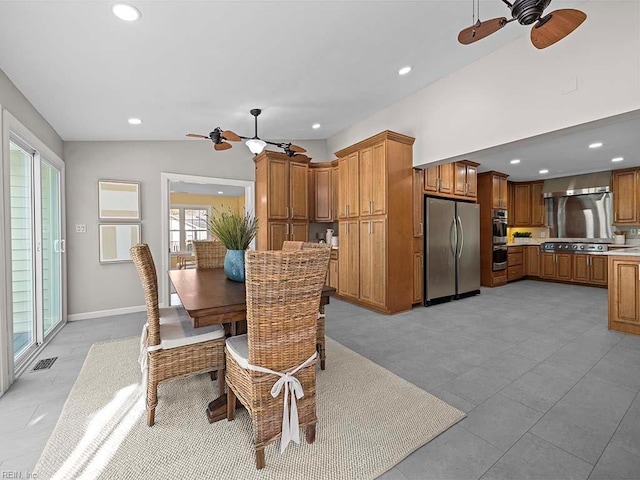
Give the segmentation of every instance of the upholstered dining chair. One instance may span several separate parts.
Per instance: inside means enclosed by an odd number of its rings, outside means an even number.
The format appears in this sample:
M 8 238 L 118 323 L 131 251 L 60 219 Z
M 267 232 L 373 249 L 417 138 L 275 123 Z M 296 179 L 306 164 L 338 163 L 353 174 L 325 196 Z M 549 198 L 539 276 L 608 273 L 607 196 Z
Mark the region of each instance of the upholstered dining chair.
M 207 240 L 193 240 L 192 243 L 194 252 L 196 269 L 221 268 L 224 266 L 224 260 L 227 249 L 220 241 L 215 240 L 211 241 Z
M 325 334 L 326 330 L 325 311 L 324 305 L 319 304 L 317 326 L 317 349 L 319 356 L 321 370 L 325 370 L 326 360 L 326 347 Z M 325 249 L 331 252 L 331 245 L 324 243 L 319 243 L 303 242 L 302 247 L 303 250 L 314 249 Z M 327 274 L 328 276 L 329 263 L 327 261 Z
M 316 331 L 318 307 L 330 254 L 329 250 L 316 249 L 296 252 L 268 251 L 247 251 L 245 260 L 248 334 L 228 338 L 226 345 L 227 419 L 234 420 L 236 398 L 246 407 L 252 419 L 256 466 L 259 470 L 265 466 L 265 446 L 281 438 L 281 453 L 291 440 L 299 444 L 299 427 L 306 427 L 306 439 L 308 443 L 314 443 L 317 420 L 315 398 Z
M 304 242 L 300 241 L 292 241 L 288 240 L 283 242 L 282 251 L 297 251 L 301 250 Z
M 218 387 L 224 391 L 223 377 L 225 332 L 221 325 L 195 329 L 185 311 L 180 308 L 173 307 L 159 309 L 158 304 L 158 286 L 155 266 L 148 244 L 139 243 L 130 249 L 131 257 L 135 265 L 143 287 L 147 311 L 147 323 L 142 332 L 140 358 L 143 374 L 143 385 L 146 385 L 147 405 L 147 424 L 153 427 L 155 420 L 155 409 L 157 405 L 157 388 L 160 383 L 197 374 L 218 371 Z

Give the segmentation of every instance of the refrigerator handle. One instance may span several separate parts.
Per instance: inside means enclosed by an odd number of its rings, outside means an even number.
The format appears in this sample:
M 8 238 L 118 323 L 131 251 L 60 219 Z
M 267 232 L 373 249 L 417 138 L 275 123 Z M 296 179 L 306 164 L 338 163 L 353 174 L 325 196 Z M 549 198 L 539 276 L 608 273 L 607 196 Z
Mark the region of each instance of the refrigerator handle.
M 457 225 L 456 218 L 454 217 L 451 224 L 450 231 L 453 230 L 454 236 L 454 240 L 452 244 L 451 245 L 451 250 L 455 258 L 456 254 L 457 256 L 458 235 Z
M 464 245 L 464 233 L 462 223 L 460 216 L 457 216 L 457 222 L 459 226 L 460 234 L 460 240 L 459 245 L 458 258 L 460 258 L 461 257 Z

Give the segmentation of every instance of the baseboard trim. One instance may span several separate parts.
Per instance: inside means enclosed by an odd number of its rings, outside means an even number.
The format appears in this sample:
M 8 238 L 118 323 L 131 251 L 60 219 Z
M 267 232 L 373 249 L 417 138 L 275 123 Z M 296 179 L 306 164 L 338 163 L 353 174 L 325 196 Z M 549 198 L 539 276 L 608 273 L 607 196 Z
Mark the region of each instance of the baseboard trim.
M 104 310 L 67 315 L 67 321 L 76 321 L 85 320 L 118 315 L 141 312 L 147 310 L 145 305 L 140 306 L 136 306 L 113 309 Z

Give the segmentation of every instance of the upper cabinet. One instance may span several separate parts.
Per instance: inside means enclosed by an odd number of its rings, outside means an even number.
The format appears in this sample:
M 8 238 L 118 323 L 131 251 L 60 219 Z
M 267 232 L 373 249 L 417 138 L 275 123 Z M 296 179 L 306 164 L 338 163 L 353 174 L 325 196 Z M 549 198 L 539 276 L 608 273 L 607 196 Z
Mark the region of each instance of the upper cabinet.
M 359 152 L 355 151 L 340 159 L 338 164 L 339 168 L 339 185 L 338 214 L 339 218 L 357 218 L 359 215 L 359 205 L 360 201 L 359 190 Z
M 491 189 L 491 204 L 494 209 L 507 209 L 508 192 L 507 175 L 494 171 L 486 173 L 490 176 L 492 186 Z
M 613 193 L 614 225 L 636 225 L 640 224 L 640 219 L 638 213 L 638 190 L 640 186 L 639 170 L 634 169 L 614 171 L 612 175 Z
M 458 199 L 463 200 L 476 201 L 477 197 L 477 170 L 478 164 L 466 160 L 463 161 L 439 165 L 431 167 L 425 169 L 424 178 L 424 192 L 433 196 Z
M 310 202 L 311 220 L 315 222 L 335 222 L 338 218 L 338 200 L 339 178 L 338 162 L 310 163 L 310 180 L 309 184 L 311 201 Z
M 359 177 L 360 216 L 378 215 L 382 215 L 386 214 L 386 163 L 385 146 L 383 142 L 379 144 L 360 150 Z
M 454 163 L 454 195 L 456 196 L 467 197 L 475 199 L 477 198 L 477 170 L 478 164 L 467 161 L 462 161 Z
M 509 226 L 520 227 L 534 227 L 545 226 L 545 212 L 544 199 L 542 194 L 543 182 L 522 182 L 512 183 L 510 181 L 508 187 L 510 194 L 508 209 L 509 213 Z

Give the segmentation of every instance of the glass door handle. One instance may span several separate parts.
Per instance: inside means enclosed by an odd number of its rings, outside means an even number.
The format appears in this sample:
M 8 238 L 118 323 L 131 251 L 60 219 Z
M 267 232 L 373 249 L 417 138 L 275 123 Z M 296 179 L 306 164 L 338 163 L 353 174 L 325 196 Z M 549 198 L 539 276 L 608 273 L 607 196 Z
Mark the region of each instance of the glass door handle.
M 60 253 L 66 253 L 66 240 L 62 239 L 61 241 L 60 239 Z

